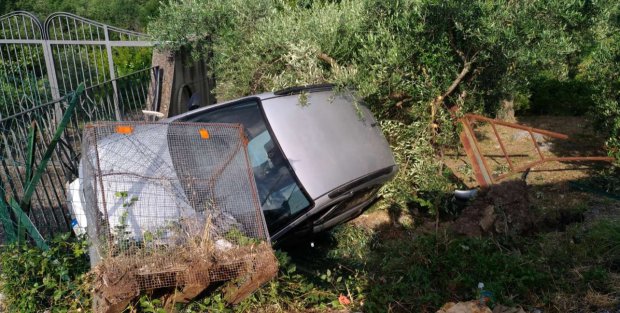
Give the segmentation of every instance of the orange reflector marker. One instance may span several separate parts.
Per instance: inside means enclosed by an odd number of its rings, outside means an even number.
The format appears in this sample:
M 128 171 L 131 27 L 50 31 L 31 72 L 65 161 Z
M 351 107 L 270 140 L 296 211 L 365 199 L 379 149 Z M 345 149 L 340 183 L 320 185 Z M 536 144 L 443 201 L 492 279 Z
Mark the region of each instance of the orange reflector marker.
M 130 135 L 133 131 L 133 127 L 128 125 L 119 125 L 115 127 L 115 132 L 122 134 Z
M 208 131 L 206 129 L 202 128 L 199 131 L 200 135 L 202 139 L 209 139 L 210 136 Z

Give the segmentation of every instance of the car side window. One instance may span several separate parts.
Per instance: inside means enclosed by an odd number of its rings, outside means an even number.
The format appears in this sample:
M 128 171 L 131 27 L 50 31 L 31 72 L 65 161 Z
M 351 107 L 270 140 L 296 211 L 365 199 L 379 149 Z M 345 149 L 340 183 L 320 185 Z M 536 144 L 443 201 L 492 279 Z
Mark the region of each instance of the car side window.
M 233 123 L 243 125 L 248 141 L 248 152 L 259 195 L 259 199 L 266 219 L 269 232 L 273 233 L 283 227 L 305 209 L 310 206 L 310 202 L 302 191 L 294 178 L 288 162 L 276 144 L 267 128 L 267 124 L 262 114 L 257 100 L 250 100 L 229 105 L 224 107 L 194 114 L 182 119 L 188 122 L 223 123 Z

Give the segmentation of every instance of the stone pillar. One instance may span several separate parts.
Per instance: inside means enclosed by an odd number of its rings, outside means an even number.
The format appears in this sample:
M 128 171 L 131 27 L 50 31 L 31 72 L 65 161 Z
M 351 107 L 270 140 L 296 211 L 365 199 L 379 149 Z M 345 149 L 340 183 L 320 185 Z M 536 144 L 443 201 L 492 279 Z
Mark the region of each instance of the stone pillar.
M 172 98 L 174 81 L 175 58 L 173 52 L 163 51 L 159 51 L 155 48 L 153 52 L 152 63 L 152 67 L 158 66 L 162 74 L 161 82 L 160 103 L 159 112 L 164 114 L 165 117 L 168 117 Z
M 212 92 L 214 81 L 208 70 L 207 63 L 205 60 L 196 60 L 192 58 L 190 51 L 184 50 L 175 53 L 169 52 L 154 51 L 152 62 L 152 66 L 159 66 L 162 71 L 161 99 L 159 112 L 164 114 L 165 117 L 173 116 L 186 112 L 192 103 L 196 107 L 200 107 L 210 105 L 215 103 L 215 98 Z

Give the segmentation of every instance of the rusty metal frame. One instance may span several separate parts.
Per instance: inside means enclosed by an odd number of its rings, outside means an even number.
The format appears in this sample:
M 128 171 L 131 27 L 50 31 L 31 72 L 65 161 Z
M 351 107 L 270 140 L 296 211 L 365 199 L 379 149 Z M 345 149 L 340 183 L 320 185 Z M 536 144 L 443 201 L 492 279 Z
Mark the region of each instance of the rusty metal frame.
M 542 129 L 534 128 L 514 123 L 511 123 L 474 114 L 466 114 L 458 120 L 463 127 L 460 137 L 461 142 L 471 163 L 476 180 L 481 187 L 485 187 L 491 185 L 516 173 L 523 172 L 541 164 L 548 162 L 583 161 L 613 162 L 615 158 L 602 156 L 588 157 L 545 157 L 537 144 L 534 134 L 539 134 L 548 137 L 565 140 L 569 138 L 567 135 Z M 539 160 L 529 163 L 517 168 L 516 169 L 497 130 L 496 125 L 527 131 L 530 134 L 530 138 L 539 156 Z M 486 122 L 490 124 L 504 157 L 508 164 L 510 171 L 501 175 L 495 176 L 490 169 L 481 151 L 472 126 L 472 122 Z

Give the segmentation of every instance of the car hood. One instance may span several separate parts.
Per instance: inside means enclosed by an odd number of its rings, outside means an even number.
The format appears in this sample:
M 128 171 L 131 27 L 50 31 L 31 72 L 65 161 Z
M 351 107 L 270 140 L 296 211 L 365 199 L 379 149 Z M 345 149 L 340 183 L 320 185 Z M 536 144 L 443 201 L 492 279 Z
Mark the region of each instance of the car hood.
M 263 108 L 268 121 L 281 148 L 308 194 L 315 199 L 341 186 L 371 173 L 395 166 L 393 154 L 376 120 L 365 106 L 357 105 L 354 97 L 347 93 L 336 94 L 326 91 L 286 97 L 279 97 L 263 100 Z M 291 101 L 291 97 L 297 97 L 297 101 Z M 308 100 L 298 101 L 304 97 Z

